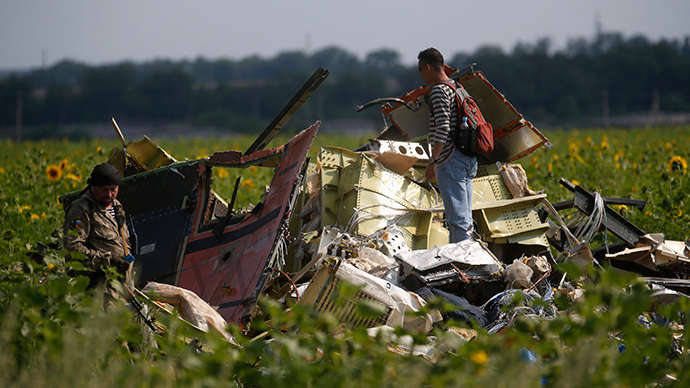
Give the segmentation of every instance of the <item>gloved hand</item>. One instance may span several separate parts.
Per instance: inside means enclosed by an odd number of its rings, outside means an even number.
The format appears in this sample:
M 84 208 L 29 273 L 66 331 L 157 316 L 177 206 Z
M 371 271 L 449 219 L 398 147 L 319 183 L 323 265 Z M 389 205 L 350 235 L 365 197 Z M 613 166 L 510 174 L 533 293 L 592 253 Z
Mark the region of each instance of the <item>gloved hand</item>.
M 111 262 L 120 272 L 124 273 L 128 268 L 129 270 L 130 263 L 121 258 L 113 258 L 112 260 L 111 258 Z
M 85 266 L 90 269 L 94 270 L 98 269 L 102 265 L 111 266 L 112 257 L 112 253 L 108 251 L 96 251 L 92 258 L 85 262 Z

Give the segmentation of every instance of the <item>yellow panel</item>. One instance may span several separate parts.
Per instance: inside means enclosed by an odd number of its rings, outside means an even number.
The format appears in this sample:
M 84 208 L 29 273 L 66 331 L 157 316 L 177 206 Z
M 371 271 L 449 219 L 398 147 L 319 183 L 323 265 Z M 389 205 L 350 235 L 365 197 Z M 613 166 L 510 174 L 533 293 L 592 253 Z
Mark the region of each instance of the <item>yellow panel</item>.
M 473 179 L 473 201 L 472 205 L 475 209 L 476 205 L 483 202 L 490 202 L 502 200 L 512 199 L 512 196 L 500 175 L 489 175 Z
M 335 168 L 322 167 L 321 174 L 321 182 L 322 186 L 321 193 L 321 226 L 337 224 L 338 190 L 339 170 Z
M 548 223 L 542 223 L 539 217 L 535 206 L 536 202 L 540 201 L 542 196 L 535 196 L 533 200 L 516 199 L 497 202 L 501 206 L 487 207 L 473 211 L 473 218 L 477 222 L 481 235 L 490 238 L 496 238 L 507 237 L 534 230 L 548 228 Z
M 432 223 L 432 212 L 424 209 L 441 205 L 440 196 L 427 190 L 413 182 L 384 168 L 378 163 L 362 153 L 357 159 L 347 167 L 339 171 L 339 194 L 337 214 L 337 224 L 343 226 L 351 224 L 348 232 L 369 235 L 387 226 L 393 220 L 400 228 L 408 246 L 414 249 L 427 249 L 438 243 L 447 243 L 447 232 L 441 227 Z
M 485 238 L 484 240 L 488 242 L 493 242 L 497 244 L 517 243 L 523 245 L 541 245 L 539 246 L 549 247 L 550 245 L 546 236 L 546 232 L 549 228 L 542 228 L 517 234 L 512 236 L 499 238 Z
M 174 163 L 176 160 L 169 155 L 169 154 L 150 140 L 146 135 L 144 139 L 138 142 L 130 142 L 126 147 L 128 156 L 135 158 L 137 161 L 151 170 Z
M 322 147 L 318 157 L 321 162 L 323 167 L 328 167 L 343 168 L 348 166 L 354 162 L 358 157 L 359 153 L 348 150 L 344 148 L 334 147 Z
M 151 170 L 174 163 L 177 161 L 164 150 L 151 141 L 148 137 L 144 136 L 143 140 L 136 142 L 129 142 L 126 147 L 126 152 L 129 160 L 135 164 L 138 172 Z M 114 165 L 123 171 L 123 152 L 115 147 L 108 160 L 109 163 Z
M 490 175 L 498 175 L 500 166 L 499 163 L 495 163 L 491 164 L 483 165 L 478 166 L 477 173 L 475 178 L 478 178 Z

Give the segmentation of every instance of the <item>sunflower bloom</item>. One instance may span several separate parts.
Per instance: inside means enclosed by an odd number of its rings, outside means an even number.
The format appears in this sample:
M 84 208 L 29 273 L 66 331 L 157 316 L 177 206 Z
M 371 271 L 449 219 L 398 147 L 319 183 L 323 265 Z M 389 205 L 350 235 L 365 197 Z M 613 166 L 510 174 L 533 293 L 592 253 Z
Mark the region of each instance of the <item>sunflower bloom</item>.
M 79 176 L 71 172 L 70 172 L 66 174 L 65 177 L 70 179 L 76 182 L 81 182 L 82 180 L 83 179 Z
M 488 358 L 488 356 L 486 352 L 482 350 L 479 350 L 471 355 L 470 357 L 471 361 L 475 363 L 476 364 L 481 365 L 487 362 Z
M 61 178 L 62 172 L 62 171 L 59 166 L 55 165 L 51 165 L 46 168 L 46 175 L 48 180 L 53 181 L 57 181 Z
M 667 166 L 669 173 L 679 173 L 680 175 L 684 175 L 687 173 L 688 165 L 687 161 L 683 157 L 679 156 L 673 156 L 669 161 Z
M 228 169 L 222 168 L 218 170 L 218 178 L 223 179 L 229 177 L 229 174 L 227 170 Z
M 0 167 L 0 174 L 4 174 L 5 173 L 5 169 L 2 167 Z
M 204 148 L 200 148 L 197 153 L 196 159 L 204 159 L 208 157 L 208 153 L 206 149 Z
M 19 211 L 20 209 L 20 213 L 23 213 L 25 209 L 26 210 L 30 210 L 31 208 L 31 206 L 25 205 L 21 205 Z
M 241 184 L 243 188 L 244 187 L 253 188 L 255 185 L 253 181 L 249 179 L 245 180 Z
M 672 209 L 668 214 L 670 216 L 676 218 L 680 217 L 683 214 L 681 209 L 677 208 L 676 209 Z
M 40 218 L 40 216 L 38 214 L 32 213 L 30 217 L 31 222 L 32 221 L 35 220 L 39 220 Z
M 64 172 L 68 165 L 68 159 L 63 159 L 58 165 L 61 172 Z

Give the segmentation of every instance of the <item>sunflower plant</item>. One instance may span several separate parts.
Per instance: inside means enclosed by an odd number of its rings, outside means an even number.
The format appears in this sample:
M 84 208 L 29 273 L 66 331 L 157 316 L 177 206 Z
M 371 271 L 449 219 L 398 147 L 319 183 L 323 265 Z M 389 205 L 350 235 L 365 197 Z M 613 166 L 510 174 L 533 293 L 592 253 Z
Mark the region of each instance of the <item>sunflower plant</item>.
M 77 268 L 59 248 L 49 248 L 37 256 L 36 243 L 47 245 L 59 242 L 63 213 L 56 196 L 80 189 L 93 166 L 103 162 L 116 140 L 94 140 L 78 142 L 53 141 L 18 143 L 3 141 L 0 157 L 0 342 L 0 374 L 9 387 L 117 386 L 204 387 L 249 386 L 409 387 L 486 386 L 534 387 L 539 386 L 658 386 L 670 375 L 680 380 L 679 387 L 690 381 L 690 362 L 684 354 L 690 345 L 680 324 L 690 306 L 684 297 L 671 304 L 660 304 L 649 289 L 635 278 L 587 268 L 584 299 L 575 303 L 565 294 L 557 294 L 554 300 L 561 313 L 551 321 L 521 317 L 500 334 L 490 334 L 475 325 L 439 322 L 428 336 L 397 329 L 397 341 L 382 335 L 371 336 L 364 327 L 343 328 L 334 315 L 316 313 L 299 305 L 286 309 L 274 300 L 261 300 L 259 307 L 263 318 L 251 324 L 260 335 L 250 339 L 234 325 L 229 328 L 242 346 L 241 350 L 212 334 L 190 334 L 172 318 L 162 318 L 169 331 L 159 338 L 155 361 L 124 345 L 142 341 L 127 309 L 105 314 L 85 289 L 86 278 L 70 277 L 68 271 Z M 687 240 L 688 210 L 685 179 L 690 148 L 690 127 L 656 129 L 543 131 L 555 146 L 551 150 L 541 149 L 521 161 L 533 190 L 545 190 L 552 202 L 572 199 L 572 194 L 557 183 L 560 176 L 604 196 L 645 199 L 646 205 L 642 211 L 624 206 L 615 208 L 647 232 L 664 232 L 669 239 Z M 208 156 L 208 150 L 246 149 L 254 138 L 194 139 L 160 142 L 161 146 L 178 159 Z M 316 156 L 320 146 L 337 144 L 351 150 L 366 142 L 366 137 L 318 136 L 309 155 Z M 260 190 L 270 182 L 271 170 L 242 170 L 243 191 Z M 404 351 L 403 337 L 420 346 L 433 346 L 436 338 L 445 346 L 423 356 Z M 215 171 L 214 186 L 230 195 L 236 176 Z M 449 331 L 476 332 L 469 343 Z M 564 268 L 577 279 L 579 268 Z M 516 299 L 515 306 L 538 307 Z M 195 345 L 198 341 L 206 345 L 202 350 Z M 287 139 L 275 139 L 277 145 Z

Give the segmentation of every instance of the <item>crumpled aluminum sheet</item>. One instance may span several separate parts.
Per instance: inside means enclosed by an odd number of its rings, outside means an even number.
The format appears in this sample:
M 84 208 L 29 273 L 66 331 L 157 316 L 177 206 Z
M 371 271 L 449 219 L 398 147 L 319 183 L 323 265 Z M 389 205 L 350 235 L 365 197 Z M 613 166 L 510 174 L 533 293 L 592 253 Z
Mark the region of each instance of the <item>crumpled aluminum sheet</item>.
M 486 247 L 477 241 L 469 240 L 465 241 L 437 246 L 424 250 L 418 250 L 402 252 L 395 255 L 395 259 L 401 262 L 403 270 L 401 274 L 403 278 L 411 274 L 413 270 L 421 272 L 428 272 L 440 267 L 446 266 L 451 264 L 458 265 L 464 269 L 471 267 L 481 267 L 483 272 L 488 275 L 498 272 L 502 269 L 502 265 L 490 252 Z

